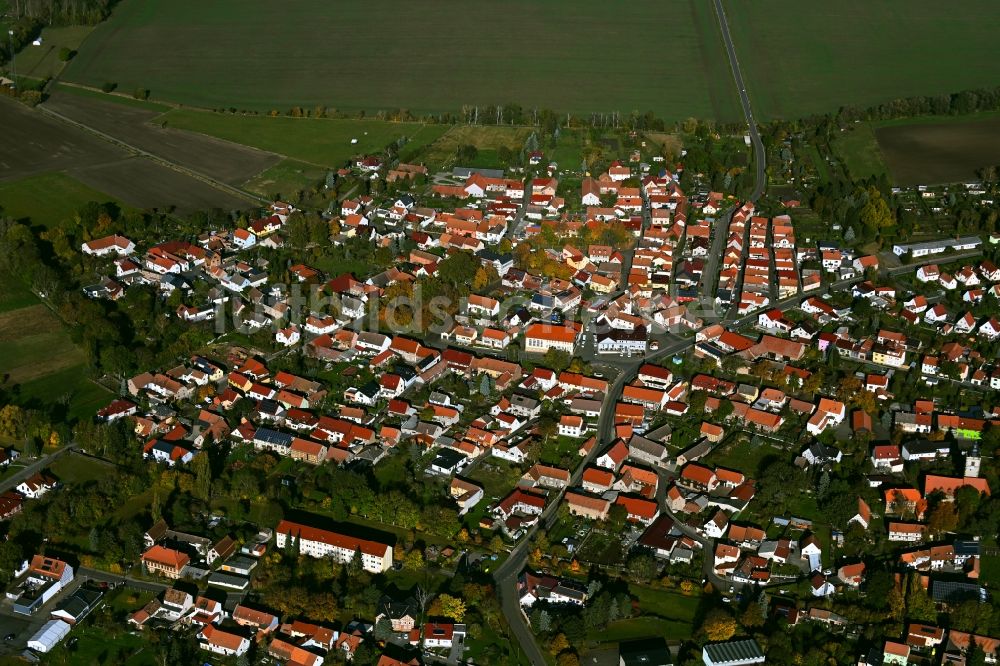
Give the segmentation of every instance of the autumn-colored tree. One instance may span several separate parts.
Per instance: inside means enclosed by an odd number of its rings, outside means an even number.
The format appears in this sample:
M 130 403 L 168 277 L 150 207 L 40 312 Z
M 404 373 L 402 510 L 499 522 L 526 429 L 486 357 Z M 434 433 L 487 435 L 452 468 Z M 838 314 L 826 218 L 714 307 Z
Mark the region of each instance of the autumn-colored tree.
M 706 615 L 701 630 L 710 641 L 724 641 L 729 639 L 736 633 L 738 626 L 734 617 L 726 610 L 719 608 L 713 608 Z
M 934 536 L 939 536 L 944 533 L 952 531 L 957 528 L 959 515 L 954 503 L 941 501 L 931 511 L 928 517 L 928 532 Z
M 554 655 L 557 655 L 569 649 L 570 645 L 564 633 L 557 633 L 550 641 L 548 647 L 549 652 Z
M 0 435 L 12 439 L 17 439 L 23 436 L 27 421 L 27 417 L 25 412 L 22 408 L 15 405 L 5 405 L 0 411 Z
M 741 615 L 740 621 L 743 626 L 749 629 L 757 628 L 764 625 L 765 619 L 763 609 L 761 605 L 757 603 L 751 603 L 744 611 Z
M 415 548 L 405 555 L 403 564 L 404 568 L 411 571 L 418 571 L 422 569 L 424 565 L 424 557 L 420 550 Z
M 580 663 L 579 658 L 573 651 L 564 651 L 557 656 L 556 661 L 556 666 L 579 666 Z
M 868 188 L 867 193 L 868 198 L 866 202 L 859 213 L 860 221 L 871 229 L 880 229 L 891 226 L 895 224 L 895 218 L 887 203 L 878 189 L 873 186 Z
M 447 617 L 457 622 L 461 622 L 464 618 L 466 610 L 465 602 L 448 594 L 442 594 L 437 597 L 433 601 L 428 612 L 430 616 Z

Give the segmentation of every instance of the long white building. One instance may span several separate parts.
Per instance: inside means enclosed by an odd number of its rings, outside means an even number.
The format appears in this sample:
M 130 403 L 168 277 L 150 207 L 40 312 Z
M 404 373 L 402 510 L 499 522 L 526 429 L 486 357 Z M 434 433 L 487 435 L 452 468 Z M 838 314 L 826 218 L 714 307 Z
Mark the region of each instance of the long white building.
M 289 521 L 283 519 L 276 528 L 276 544 L 278 548 L 285 548 L 290 539 L 294 539 L 299 553 L 316 558 L 330 557 L 339 563 L 345 564 L 350 562 L 360 549 L 362 568 L 373 573 L 380 573 L 390 569 L 393 562 L 392 545 L 363 539 Z

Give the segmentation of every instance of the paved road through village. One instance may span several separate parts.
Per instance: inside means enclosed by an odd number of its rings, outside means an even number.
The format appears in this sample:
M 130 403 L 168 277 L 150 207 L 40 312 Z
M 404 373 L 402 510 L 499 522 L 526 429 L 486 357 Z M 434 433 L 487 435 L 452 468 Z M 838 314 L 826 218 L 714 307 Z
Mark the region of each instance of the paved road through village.
M 530 663 L 536 666 L 544 666 L 546 662 L 519 604 L 516 579 L 526 566 L 528 544 L 537 529 L 550 526 L 564 491 L 560 491 L 555 497 L 551 498 L 537 523 L 521 539 L 504 562 L 494 573 L 503 612 L 514 636 Z M 569 487 L 577 485 L 584 470 L 612 439 L 614 408 L 626 383 L 633 379 L 643 362 L 652 362 L 684 351 L 694 345 L 694 336 L 682 339 L 677 338 L 662 345 L 658 351 L 635 359 L 617 359 L 611 364 L 619 368 L 605 396 L 596 434 L 598 443 L 574 470 Z M 756 201 L 764 192 L 766 185 L 766 161 L 764 149 L 753 116 L 749 98 L 732 41 L 721 0 L 714 0 L 722 35 L 740 97 L 754 153 L 756 182 L 750 200 Z M 796 296 L 778 305 L 786 309 L 801 302 L 803 296 Z M 711 548 L 705 548 L 707 558 L 711 556 Z M 713 294 L 704 294 L 703 298 L 711 299 Z

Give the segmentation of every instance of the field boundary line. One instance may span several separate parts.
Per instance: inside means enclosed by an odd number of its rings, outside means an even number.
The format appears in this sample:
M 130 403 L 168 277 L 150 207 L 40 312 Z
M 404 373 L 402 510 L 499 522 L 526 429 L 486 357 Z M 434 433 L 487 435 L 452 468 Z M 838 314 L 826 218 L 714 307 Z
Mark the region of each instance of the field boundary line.
M 175 102 L 156 99 L 138 100 L 133 96 L 114 91 L 110 92 L 105 92 L 102 88 L 57 79 L 57 77 L 53 77 L 50 81 L 50 86 L 56 85 L 96 93 L 110 97 L 125 100 L 149 102 L 151 104 L 158 104 L 168 108 L 170 110 L 184 108 L 183 106 Z
M 260 197 L 235 186 L 222 182 L 195 170 L 185 167 L 135 146 L 123 140 L 52 110 L 47 108 L 43 104 L 37 107 L 41 112 L 50 117 L 84 130 L 137 156 L 144 157 L 160 165 L 201 181 L 221 191 L 234 195 L 239 198 L 257 203 L 268 203 L 267 199 Z

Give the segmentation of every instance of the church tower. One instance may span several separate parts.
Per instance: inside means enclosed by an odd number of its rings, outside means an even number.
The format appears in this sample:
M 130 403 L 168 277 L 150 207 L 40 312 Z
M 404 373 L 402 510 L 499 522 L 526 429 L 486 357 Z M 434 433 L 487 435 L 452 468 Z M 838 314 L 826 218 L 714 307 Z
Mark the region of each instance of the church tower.
M 978 477 L 980 473 L 981 456 L 980 458 L 978 445 L 973 445 L 971 449 L 965 454 L 965 477 Z

